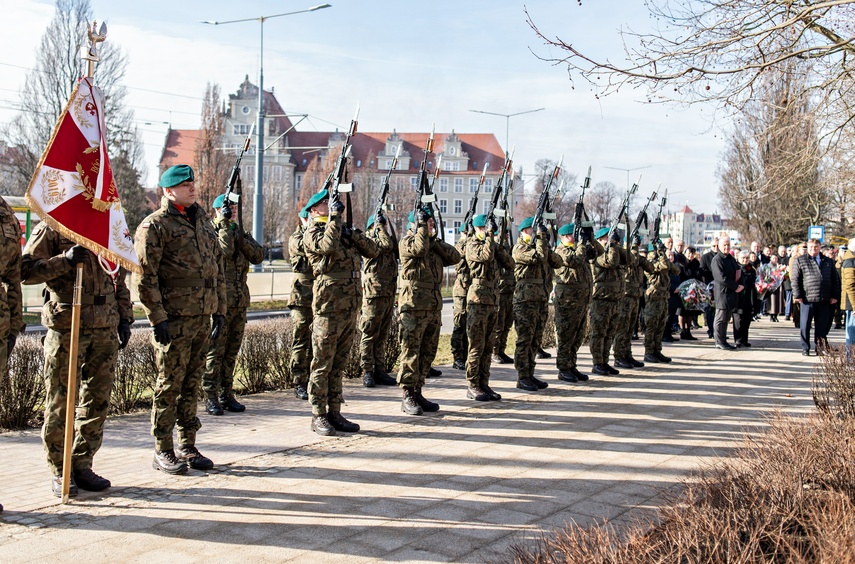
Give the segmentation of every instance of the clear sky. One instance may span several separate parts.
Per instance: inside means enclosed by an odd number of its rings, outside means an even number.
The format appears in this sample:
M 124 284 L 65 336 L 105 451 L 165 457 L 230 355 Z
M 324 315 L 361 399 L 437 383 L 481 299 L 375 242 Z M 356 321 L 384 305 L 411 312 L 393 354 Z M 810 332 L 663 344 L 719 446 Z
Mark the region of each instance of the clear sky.
M 513 0 L 473 0 L 417 2 L 410 0 L 331 0 L 332 8 L 268 20 L 264 25 L 264 88 L 272 88 L 286 112 L 311 114 L 299 129 L 327 130 L 347 127 L 357 103 L 361 106 L 359 128 L 363 131 L 428 131 L 434 121 L 438 131 L 493 132 L 503 146 L 509 121 L 509 143 L 516 146 L 515 165 L 531 173 L 536 159 L 565 157 L 565 168 L 581 177 L 589 164 L 593 166 L 593 182 L 610 181 L 623 188 L 627 181 L 627 170 L 632 181 L 643 172 L 640 195 L 646 195 L 661 182 L 670 189 L 672 212 L 687 202 L 696 213 L 717 211 L 716 165 L 723 147 L 720 125 L 708 120 L 713 108 L 679 108 L 639 103 L 643 92 L 626 92 L 597 100 L 586 84 L 571 85 L 565 68 L 539 60 L 533 53 L 547 57 L 561 54 L 543 45 L 526 23 L 523 3 Z M 91 0 L 95 18 L 108 24 L 108 40 L 124 48 L 130 62 L 125 83 L 144 138 L 148 167 L 147 185 L 154 185 L 168 122 L 176 129 L 198 127 L 202 96 L 208 82 L 218 83 L 225 95 L 235 91 L 246 75 L 257 84 L 261 29 L 258 21 L 218 26 L 204 25 L 200 21 L 250 18 L 306 9 L 320 2 L 316 0 L 171 0 Z M 635 0 L 589 0 L 581 6 L 570 0 L 526 0 L 525 5 L 542 31 L 598 55 L 621 56 L 616 29 L 624 24 L 641 30 L 650 24 L 642 2 Z M 0 37 L 0 123 L 10 121 L 26 71 L 19 67 L 32 67 L 38 42 L 54 11 L 53 2 L 35 0 L 3 1 L 5 28 Z M 544 111 L 509 118 L 473 113 L 472 109 L 509 114 L 543 107 Z

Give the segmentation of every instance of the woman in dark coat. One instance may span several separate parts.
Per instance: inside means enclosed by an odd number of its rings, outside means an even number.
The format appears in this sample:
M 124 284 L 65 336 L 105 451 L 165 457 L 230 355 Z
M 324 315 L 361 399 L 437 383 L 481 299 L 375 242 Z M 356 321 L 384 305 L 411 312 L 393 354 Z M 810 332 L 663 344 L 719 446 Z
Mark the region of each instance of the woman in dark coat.
M 758 301 L 755 283 L 757 276 L 757 272 L 750 259 L 750 253 L 746 251 L 740 251 L 738 260 L 741 270 L 740 284 L 744 286 L 744 290 L 737 294 L 737 307 L 734 311 L 733 318 L 733 329 L 735 347 L 750 347 L 748 340 L 748 331 L 756 310 Z

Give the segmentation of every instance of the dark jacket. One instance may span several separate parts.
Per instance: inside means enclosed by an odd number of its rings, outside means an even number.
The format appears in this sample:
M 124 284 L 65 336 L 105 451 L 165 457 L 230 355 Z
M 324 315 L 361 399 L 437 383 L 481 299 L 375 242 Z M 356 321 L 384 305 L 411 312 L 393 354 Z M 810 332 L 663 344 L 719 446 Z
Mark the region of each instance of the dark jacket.
M 711 268 L 715 282 L 714 290 L 715 294 L 715 304 L 717 308 L 725 308 L 731 310 L 736 309 L 738 302 L 738 296 L 735 289 L 741 284 L 736 281 L 736 273 L 741 269 L 736 260 L 729 254 L 718 252 L 712 261 Z
M 739 284 L 744 286 L 744 290 L 737 295 L 738 307 L 736 312 L 746 315 L 754 315 L 758 303 L 756 287 L 757 271 L 753 264 L 741 265 L 741 275 Z
M 712 260 L 720 253 L 716 252 L 708 252 L 702 255 L 700 262 L 699 275 L 701 280 L 706 283 L 714 282 L 714 278 L 712 272 Z
M 793 289 L 793 298 L 802 300 L 809 303 L 826 302 L 833 298 L 838 300 L 842 292 L 839 276 L 834 261 L 820 254 L 821 261 L 818 266 L 815 258 L 805 253 L 794 261 L 791 273 L 791 281 Z

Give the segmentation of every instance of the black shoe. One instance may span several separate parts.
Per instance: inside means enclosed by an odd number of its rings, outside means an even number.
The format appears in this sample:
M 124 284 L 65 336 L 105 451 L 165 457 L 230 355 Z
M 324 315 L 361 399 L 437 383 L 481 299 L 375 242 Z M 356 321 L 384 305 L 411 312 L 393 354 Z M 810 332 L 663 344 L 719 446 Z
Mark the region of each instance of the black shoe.
M 662 362 L 655 353 L 647 353 L 644 357 L 644 361 L 648 363 L 658 363 Z
M 708 338 L 714 338 L 714 335 L 713 331 L 709 331 L 707 332 Z
M 384 371 L 382 370 L 374 370 L 374 381 L 377 385 L 392 386 L 398 385 L 396 379 Z
M 313 414 L 310 429 L 316 433 L 323 436 L 336 436 L 336 430 L 330 422 L 326 414 L 322 414 L 320 415 L 314 415 Z
M 568 370 L 569 371 L 559 371 L 558 378 L 563 381 L 574 383 L 578 382 L 578 379 L 575 374 Z
M 246 407 L 235 399 L 233 392 L 229 391 L 220 396 L 220 402 L 224 410 L 237 413 L 244 412 L 246 409 Z
M 295 390 L 294 394 L 297 399 L 308 400 L 308 395 L 307 390 L 305 385 L 299 384 L 295 386 Z
M 640 368 L 645 366 L 643 362 L 637 360 L 630 356 L 628 360 L 632 363 L 635 368 Z
M 741 343 L 737 343 L 736 346 L 738 348 L 750 348 L 752 345 L 750 343 L 746 342 L 739 342 Z
M 94 473 L 90 467 L 86 469 L 73 471 L 73 481 L 77 484 L 78 488 L 88 491 L 103 491 L 111 486 L 111 482 L 107 479 L 100 476 Z
M 668 363 L 672 362 L 672 358 L 668 357 L 664 355 L 660 352 L 653 353 L 659 361 L 663 363 Z
M 487 385 L 482 385 L 481 388 L 489 397 L 490 401 L 497 401 L 501 400 L 501 395 L 493 390 Z
M 503 352 L 492 355 L 492 359 L 494 363 L 501 364 L 513 364 L 513 359 Z
M 791 316 L 787 315 L 786 317 L 785 315 L 785 321 L 789 321 L 791 320 Z
M 683 331 L 685 332 L 681 332 L 681 340 L 697 340 L 697 338 L 692 335 L 690 331 Z
M 803 350 L 802 353 L 803 356 L 810 356 L 810 351 L 808 350 Z
M 528 377 L 519 379 L 516 385 L 517 388 L 527 391 L 538 391 L 540 388 Z
M 630 360 L 626 359 L 616 359 L 615 362 L 615 366 L 622 368 L 630 369 L 635 368 L 635 364 L 633 364 Z
M 62 476 L 54 476 L 51 480 L 51 486 L 53 495 L 57 497 L 62 497 Z M 73 472 L 70 480 L 69 493 L 69 497 L 77 496 L 78 492 L 78 486 L 76 485 L 74 477 Z
M 453 363 L 452 367 L 453 369 L 465 371 L 466 369 L 466 362 L 461 360 L 455 360 Z
M 187 464 L 176 456 L 174 450 L 170 449 L 171 450 L 159 451 L 155 451 L 153 463 L 153 468 L 169 474 L 185 474 L 188 470 Z
M 328 421 L 336 431 L 348 433 L 357 433 L 360 429 L 360 425 L 352 422 L 343 417 L 340 412 L 336 412 L 330 411 L 327 416 Z
M 675 342 L 675 340 L 671 334 L 667 334 L 667 333 L 663 336 L 662 341 L 665 342 Z
M 606 364 L 595 364 L 593 367 L 592 371 L 594 374 L 601 375 L 609 375 L 610 373 Z
M 375 382 L 373 374 L 370 372 L 366 372 L 363 376 L 363 386 L 367 388 L 371 388 L 375 387 Z
M 574 367 L 569 371 L 581 382 L 588 381 L 589 379 L 588 375 L 581 373 L 578 369 Z
M 619 370 L 616 369 L 610 365 L 606 363 L 605 365 L 610 375 L 618 375 L 620 374 Z
M 423 412 L 435 412 L 440 409 L 440 405 L 427 399 L 423 396 L 421 387 L 414 388 L 414 398 L 417 404 L 421 407 Z
M 540 389 L 544 389 L 548 387 L 548 383 L 537 378 L 531 375 L 530 380 Z
M 217 398 L 208 398 L 206 402 L 206 412 L 211 415 L 220 416 L 224 414 L 222 406 Z
M 466 395 L 467 399 L 472 399 L 478 401 L 489 401 L 491 397 L 480 388 L 474 388 L 470 386 L 467 390 Z
M 538 350 L 536 356 L 537 359 L 548 359 L 552 357 L 552 355 L 541 348 L 538 348 Z
M 439 370 L 432 367 L 431 367 L 428 372 L 427 377 L 437 377 L 441 376 L 442 372 Z M 465 360 L 464 362 L 464 370 L 465 368 Z
M 214 466 L 212 460 L 202 455 L 194 445 L 179 445 L 174 454 L 180 459 L 186 462 L 189 467 L 198 470 L 211 470 Z
M 732 351 L 737 349 L 736 348 L 736 347 L 727 343 L 716 343 L 716 345 L 715 345 L 717 349 L 728 350 Z
M 403 388 L 403 396 L 401 408 L 404 413 L 411 415 L 423 415 L 423 409 L 417 402 L 415 398 L 415 393 L 413 388 Z

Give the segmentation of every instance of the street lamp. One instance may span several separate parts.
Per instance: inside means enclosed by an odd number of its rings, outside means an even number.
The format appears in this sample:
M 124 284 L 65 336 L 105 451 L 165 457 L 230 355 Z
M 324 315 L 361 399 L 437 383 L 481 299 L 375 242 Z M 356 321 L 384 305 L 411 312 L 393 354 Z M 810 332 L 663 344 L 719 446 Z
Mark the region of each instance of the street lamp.
M 539 108 L 537 109 L 530 110 L 509 114 L 500 113 L 478 110 L 474 110 L 470 109 L 469 111 L 472 112 L 498 116 L 506 118 L 506 135 L 505 154 L 506 158 L 508 157 L 509 145 L 509 122 L 510 118 L 516 116 L 531 113 L 537 112 L 545 110 L 545 108 Z
M 653 167 L 651 165 L 647 165 L 645 166 L 630 168 L 613 167 L 605 166 L 604 168 L 608 169 L 624 171 L 626 172 L 626 187 L 628 191 L 630 187 L 630 172 L 644 169 Z
M 258 94 L 258 107 L 256 157 L 256 179 L 253 198 L 253 236 L 259 244 L 264 245 L 263 228 L 263 185 L 264 155 L 264 121 L 263 98 L 263 27 L 266 20 L 286 16 L 315 11 L 331 7 L 331 4 L 321 4 L 307 9 L 273 15 L 225 21 L 202 21 L 201 23 L 213 25 L 220 25 L 256 21 L 260 22 L 260 48 Z

